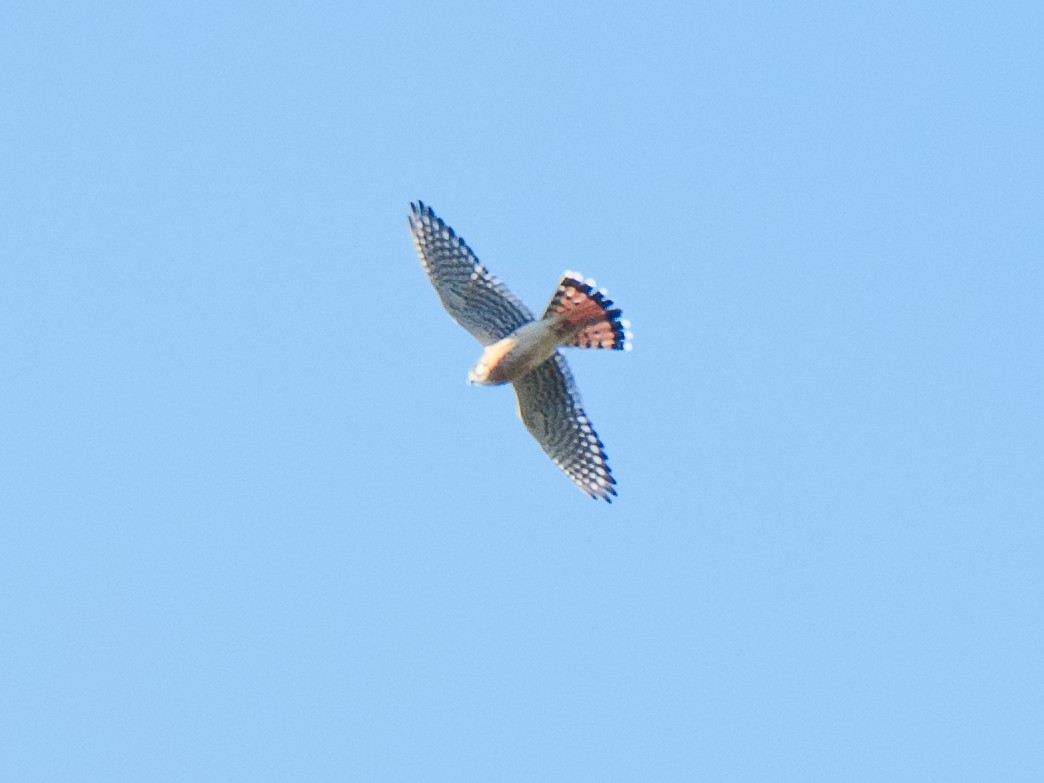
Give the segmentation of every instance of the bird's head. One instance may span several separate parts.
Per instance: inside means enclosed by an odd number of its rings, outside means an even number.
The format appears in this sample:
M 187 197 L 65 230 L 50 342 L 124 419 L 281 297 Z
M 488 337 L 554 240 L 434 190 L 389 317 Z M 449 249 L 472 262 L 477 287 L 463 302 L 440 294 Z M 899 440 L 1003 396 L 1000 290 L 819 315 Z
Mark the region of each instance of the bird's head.
M 479 384 L 483 385 L 489 383 L 490 366 L 484 361 L 480 361 L 477 365 L 469 371 L 467 380 L 468 384 Z

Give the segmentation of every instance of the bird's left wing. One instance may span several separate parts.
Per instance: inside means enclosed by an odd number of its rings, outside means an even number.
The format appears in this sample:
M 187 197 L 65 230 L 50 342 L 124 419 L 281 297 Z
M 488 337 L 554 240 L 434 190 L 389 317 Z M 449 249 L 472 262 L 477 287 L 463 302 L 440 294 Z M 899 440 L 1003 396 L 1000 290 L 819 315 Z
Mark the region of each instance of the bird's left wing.
M 422 201 L 412 205 L 409 220 L 411 234 L 422 264 L 445 308 L 453 318 L 484 345 L 489 345 L 507 336 L 524 324 L 534 320 L 532 313 L 509 289 L 485 268 L 465 242 Z

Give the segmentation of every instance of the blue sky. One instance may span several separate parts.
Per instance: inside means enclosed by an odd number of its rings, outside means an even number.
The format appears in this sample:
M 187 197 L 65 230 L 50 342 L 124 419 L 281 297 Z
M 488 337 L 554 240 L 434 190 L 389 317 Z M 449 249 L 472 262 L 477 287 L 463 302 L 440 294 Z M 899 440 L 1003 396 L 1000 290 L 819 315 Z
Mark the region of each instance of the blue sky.
M 23 3 L 0 12 L 0 656 L 0 779 L 34 781 L 426 780 L 1033 781 L 1044 779 L 1044 342 L 1044 13 L 1032 3 L 418 4 Z M 558 473 L 516 419 L 512 391 L 464 385 L 480 348 L 438 305 L 407 236 L 408 201 L 428 201 L 515 292 L 539 310 L 565 268 L 597 278 L 633 322 L 634 352 L 569 354 L 579 387 L 620 482 L 618 502 L 593 504 Z

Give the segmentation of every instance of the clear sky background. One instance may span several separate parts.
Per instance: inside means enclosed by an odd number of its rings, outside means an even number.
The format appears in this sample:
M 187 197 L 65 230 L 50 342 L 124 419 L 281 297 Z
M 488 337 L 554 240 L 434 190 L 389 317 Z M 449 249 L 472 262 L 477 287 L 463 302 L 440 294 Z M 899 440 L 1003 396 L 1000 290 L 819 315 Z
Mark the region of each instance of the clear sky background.
M 1044 781 L 1044 13 L 1038 3 L 340 3 L 32 3 L 5 4 L 0 20 L 0 773 L 4 781 L 205 781 L 369 780 Z M 465 386 L 480 346 L 443 312 L 407 237 L 408 201 L 425 199 L 533 309 L 543 308 L 564 268 L 597 278 L 633 322 L 635 351 L 569 354 L 588 411 L 609 452 L 621 495 L 612 506 L 588 500 L 557 471 L 516 419 L 512 391 Z

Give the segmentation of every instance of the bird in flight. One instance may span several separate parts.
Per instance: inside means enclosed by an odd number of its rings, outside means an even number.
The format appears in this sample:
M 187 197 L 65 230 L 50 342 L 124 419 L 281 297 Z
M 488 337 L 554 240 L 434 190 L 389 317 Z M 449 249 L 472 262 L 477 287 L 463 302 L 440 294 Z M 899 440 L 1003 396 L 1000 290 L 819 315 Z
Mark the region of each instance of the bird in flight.
M 450 316 L 482 343 L 485 351 L 468 376 L 469 383 L 488 385 L 514 384 L 520 419 L 550 458 L 586 495 L 609 502 L 617 493 L 604 448 L 585 413 L 571 372 L 559 347 L 631 350 L 629 323 L 621 318 L 621 312 L 591 280 L 566 271 L 542 316 L 537 320 L 526 306 L 482 264 L 465 242 L 422 201 L 411 205 L 409 228 L 423 268 Z

